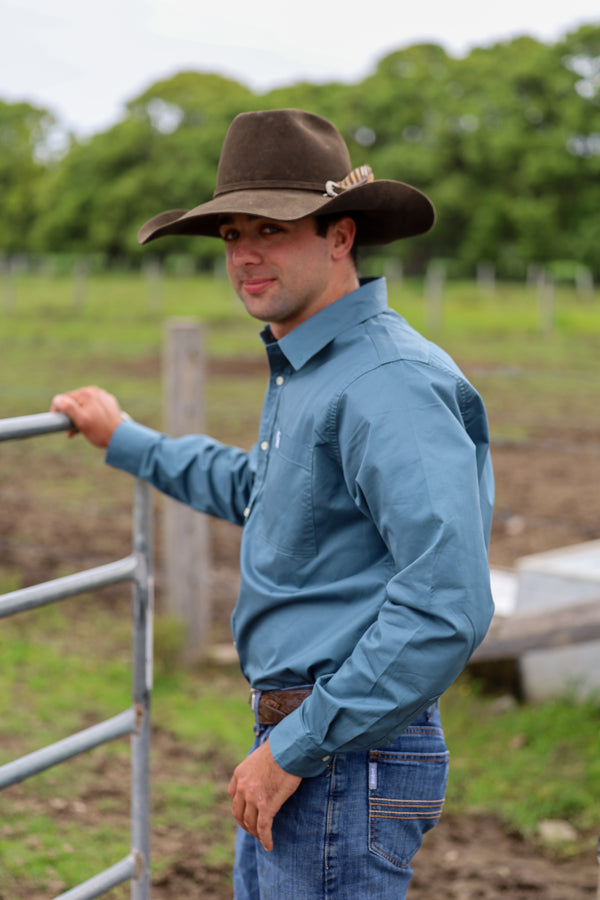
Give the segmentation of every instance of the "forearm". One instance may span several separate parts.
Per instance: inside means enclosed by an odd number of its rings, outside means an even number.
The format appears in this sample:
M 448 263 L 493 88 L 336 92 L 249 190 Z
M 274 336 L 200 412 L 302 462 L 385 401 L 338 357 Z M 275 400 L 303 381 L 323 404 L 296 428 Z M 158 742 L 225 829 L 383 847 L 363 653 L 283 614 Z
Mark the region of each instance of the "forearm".
M 248 454 L 240 449 L 224 445 L 204 435 L 194 435 L 174 439 L 136 423 L 123 422 L 114 433 L 106 454 L 107 463 L 152 483 L 157 489 L 198 510 L 239 524 L 243 524 L 243 512 L 247 504 L 252 481 Z
M 464 586 L 440 583 L 430 591 L 425 586 L 428 577 L 424 560 L 405 578 L 397 577 L 389 584 L 389 594 L 375 623 L 364 633 L 351 654 L 333 674 L 318 679 L 310 697 L 274 729 L 270 738 L 274 759 L 286 770 L 305 777 L 320 774 L 334 753 L 356 751 L 389 743 L 425 708 L 437 699 L 457 677 L 487 629 L 493 610 L 486 562 L 474 563 Z

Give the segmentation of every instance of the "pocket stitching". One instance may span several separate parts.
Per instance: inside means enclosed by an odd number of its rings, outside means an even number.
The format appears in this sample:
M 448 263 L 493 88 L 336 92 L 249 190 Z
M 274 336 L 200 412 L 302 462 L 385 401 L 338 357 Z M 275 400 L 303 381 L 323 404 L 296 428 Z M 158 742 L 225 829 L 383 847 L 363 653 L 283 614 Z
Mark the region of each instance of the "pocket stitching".
M 394 799 L 389 797 L 384 797 L 376 792 L 380 789 L 378 772 L 378 785 L 368 790 L 368 831 L 369 851 L 399 868 L 406 868 L 421 845 L 423 834 L 437 824 L 442 813 L 445 797 L 423 800 Z M 381 837 L 376 834 L 376 825 L 386 818 L 400 822 L 418 821 L 422 823 L 421 842 L 416 842 L 414 835 L 410 840 L 408 836 L 404 837 L 403 854 L 393 855 L 380 844 Z M 397 765 L 408 763 L 432 763 L 438 765 L 446 765 L 449 758 L 448 750 L 431 753 L 414 753 L 398 751 L 369 751 L 369 761 Z M 409 852 L 414 844 L 418 843 L 413 852 Z M 431 728 L 427 733 L 431 734 Z
M 294 539 L 278 539 L 275 532 L 269 529 L 265 520 L 265 510 L 268 506 L 270 493 L 272 489 L 270 481 L 268 467 L 262 490 L 262 501 L 263 509 L 260 528 L 263 539 L 280 553 L 291 558 L 313 558 L 317 551 L 313 513 L 312 480 L 312 447 L 305 445 L 298 445 L 296 457 L 288 451 L 289 438 L 282 432 L 281 439 L 286 439 L 282 447 L 272 453 L 278 453 L 269 460 L 269 465 L 275 465 L 278 457 L 279 461 L 279 468 L 283 469 L 282 460 L 291 471 L 297 470 L 303 473 L 302 483 L 296 497 L 302 508 L 303 535 L 294 535 Z

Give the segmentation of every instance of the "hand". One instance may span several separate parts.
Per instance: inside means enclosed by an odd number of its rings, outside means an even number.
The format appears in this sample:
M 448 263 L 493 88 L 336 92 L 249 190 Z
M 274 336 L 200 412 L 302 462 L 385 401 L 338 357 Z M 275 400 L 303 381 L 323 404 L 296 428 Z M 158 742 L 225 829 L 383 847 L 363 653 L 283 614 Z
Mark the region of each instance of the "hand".
M 94 446 L 106 448 L 110 442 L 112 435 L 123 419 L 123 414 L 118 402 L 114 396 L 96 386 L 88 386 L 63 394 L 56 395 L 51 403 L 51 411 L 65 413 L 73 422 L 75 429 L 68 432 L 69 437 L 81 432 Z
M 232 814 L 241 827 L 260 841 L 266 851 L 273 850 L 272 829 L 273 819 L 285 801 L 296 791 L 302 779 L 283 770 L 274 760 L 267 740 L 249 755 L 235 770 L 229 785 L 228 793 L 232 799 Z

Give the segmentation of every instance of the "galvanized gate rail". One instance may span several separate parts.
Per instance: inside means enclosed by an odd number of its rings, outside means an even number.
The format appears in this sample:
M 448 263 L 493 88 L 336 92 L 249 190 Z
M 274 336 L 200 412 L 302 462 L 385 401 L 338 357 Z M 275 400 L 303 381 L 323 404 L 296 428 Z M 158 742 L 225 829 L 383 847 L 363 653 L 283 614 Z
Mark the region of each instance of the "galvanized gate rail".
M 131 881 L 131 900 L 148 900 L 150 893 L 149 799 L 150 701 L 152 686 L 152 621 L 153 597 L 151 488 L 136 478 L 133 519 L 133 552 L 123 559 L 64 577 L 0 595 L 0 618 L 46 605 L 71 596 L 123 581 L 132 581 L 133 633 L 132 672 L 132 707 L 114 717 L 0 767 L 0 790 L 23 780 L 56 764 L 123 735 L 131 734 L 131 851 L 124 859 L 85 882 L 62 894 L 54 900 L 92 900 L 124 882 Z M 29 437 L 67 430 L 72 426 L 69 418 L 60 412 L 35 415 L 0 420 L 0 441 Z

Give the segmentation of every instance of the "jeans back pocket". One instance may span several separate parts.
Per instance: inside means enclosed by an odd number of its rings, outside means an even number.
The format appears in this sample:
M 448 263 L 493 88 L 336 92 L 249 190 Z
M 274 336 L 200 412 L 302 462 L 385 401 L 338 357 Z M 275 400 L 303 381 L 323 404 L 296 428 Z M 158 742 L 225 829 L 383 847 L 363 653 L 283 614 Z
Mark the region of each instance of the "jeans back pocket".
M 449 753 L 444 749 L 435 750 L 431 747 L 432 752 L 409 750 L 371 750 L 368 757 L 369 775 L 368 811 L 369 815 L 369 850 L 396 866 L 407 866 L 421 845 L 424 834 L 436 824 L 441 814 L 444 801 L 448 770 Z M 425 738 L 425 732 L 436 732 L 435 744 L 444 744 L 438 728 L 419 729 Z M 414 738 L 415 729 L 408 729 Z

